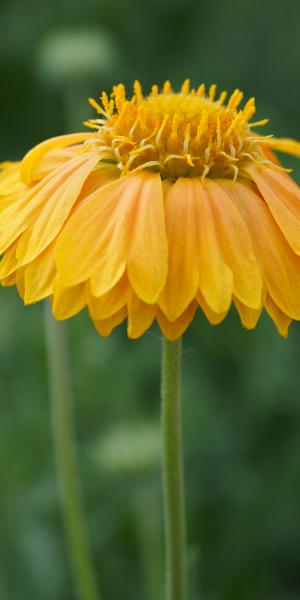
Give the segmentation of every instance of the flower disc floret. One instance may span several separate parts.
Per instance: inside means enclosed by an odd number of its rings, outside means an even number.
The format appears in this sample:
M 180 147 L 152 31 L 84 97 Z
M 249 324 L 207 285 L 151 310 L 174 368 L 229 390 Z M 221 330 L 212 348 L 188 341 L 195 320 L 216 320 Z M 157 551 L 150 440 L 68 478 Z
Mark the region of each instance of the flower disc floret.
M 169 82 L 165 83 L 160 93 L 157 86 L 153 86 L 150 95 L 144 97 L 140 84 L 135 82 L 133 98 L 127 99 L 124 85 L 115 86 L 110 100 L 106 94 L 102 94 L 102 105 L 91 99 L 91 103 L 102 117 L 88 121 L 87 125 L 98 130 L 93 143 L 98 146 L 99 153 L 104 153 L 104 158 L 116 163 L 122 174 L 148 168 L 159 171 L 163 178 L 176 178 L 182 176 L 199 176 L 204 179 L 207 175 L 236 178 L 239 170 L 246 160 L 267 161 L 260 146 L 265 139 L 252 132 L 249 122 L 255 112 L 255 102 L 253 97 L 245 105 L 243 109 L 239 109 L 244 94 L 237 88 L 224 105 L 228 93 L 224 91 L 216 98 L 216 84 L 210 87 L 207 96 L 203 84 L 196 89 L 190 89 L 190 82 L 186 80 L 179 93 L 174 93 Z M 265 124 L 267 120 L 255 124 Z

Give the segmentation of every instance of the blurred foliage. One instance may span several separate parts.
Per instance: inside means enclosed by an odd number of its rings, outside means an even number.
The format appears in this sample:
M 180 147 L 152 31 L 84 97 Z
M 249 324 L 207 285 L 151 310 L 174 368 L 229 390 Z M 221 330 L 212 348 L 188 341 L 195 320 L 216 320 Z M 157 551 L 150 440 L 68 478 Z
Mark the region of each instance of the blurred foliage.
M 237 86 L 257 98 L 258 117 L 270 116 L 272 125 L 265 132 L 300 138 L 299 22 L 300 5 L 297 0 L 265 2 L 170 0 L 116 0 L 112 2 L 69 0 L 2 0 L 0 10 L 1 120 L 0 159 L 19 159 L 33 144 L 71 129 L 81 129 L 80 120 L 91 115 L 85 96 L 96 96 L 119 80 L 129 85 L 138 77 L 145 86 L 170 78 L 176 85 L 189 75 L 195 83 L 214 82 L 230 90 Z M 279 338 L 266 315 L 253 333 L 243 330 L 234 311 L 222 325 L 213 328 L 199 314 L 185 338 L 183 361 L 184 426 L 191 580 L 195 598 L 206 600 L 297 600 L 300 595 L 300 422 L 299 325 L 292 326 L 288 342 Z M 93 329 L 85 312 L 68 323 L 74 378 L 79 465 L 93 553 L 104 596 L 110 600 L 126 599 L 157 600 L 161 583 L 151 581 L 151 573 L 160 578 L 162 545 L 159 468 L 155 462 L 155 430 L 159 417 L 159 331 L 155 329 L 136 342 L 127 341 L 125 328 L 102 340 Z M 0 600 L 75 600 L 60 514 L 52 451 L 41 305 L 24 308 L 14 288 L 0 290 Z M 104 447 L 111 462 L 116 443 L 123 444 L 126 462 L 131 452 L 138 452 L 143 434 L 149 447 L 138 458 L 148 463 L 145 472 L 125 464 L 106 469 Z M 300 180 L 300 163 L 285 157 L 285 163 L 295 167 L 295 178 Z M 153 470 L 148 468 L 153 452 Z

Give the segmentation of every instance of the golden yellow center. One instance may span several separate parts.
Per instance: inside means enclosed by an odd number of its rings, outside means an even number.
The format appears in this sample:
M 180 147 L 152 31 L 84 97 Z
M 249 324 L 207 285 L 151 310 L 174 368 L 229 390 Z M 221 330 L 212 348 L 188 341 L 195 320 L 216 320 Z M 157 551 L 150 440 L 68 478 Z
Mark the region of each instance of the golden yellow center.
M 174 93 L 169 82 L 165 83 L 160 93 L 157 86 L 153 86 L 150 95 L 145 97 L 138 81 L 134 85 L 134 94 L 131 99 L 127 99 L 124 85 L 114 86 L 110 100 L 104 91 L 101 98 L 102 106 L 90 98 L 90 102 L 101 117 L 85 123 L 96 130 L 95 136 L 89 143 L 97 147 L 101 159 L 115 163 L 122 174 L 143 169 L 152 169 L 160 172 L 163 178 L 176 178 L 180 176 L 218 176 L 236 178 L 243 162 L 251 160 L 262 162 L 267 162 L 262 149 L 264 138 L 251 131 L 251 127 L 266 124 L 267 119 L 253 124 L 249 123 L 255 112 L 255 101 L 252 97 L 242 109 L 238 109 L 243 97 L 242 91 L 236 89 L 224 105 L 228 93 L 222 92 L 216 100 L 216 86 L 212 84 L 206 96 L 203 83 L 198 89 L 190 89 L 189 80 L 185 80 L 179 93 Z

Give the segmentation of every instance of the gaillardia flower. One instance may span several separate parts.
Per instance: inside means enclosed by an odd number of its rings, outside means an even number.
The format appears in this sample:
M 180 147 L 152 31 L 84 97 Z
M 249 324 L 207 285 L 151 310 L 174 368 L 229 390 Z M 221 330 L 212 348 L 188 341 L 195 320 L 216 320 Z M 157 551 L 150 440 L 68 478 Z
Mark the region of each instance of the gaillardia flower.
M 179 93 L 173 92 L 170 83 L 166 81 L 161 92 L 155 84 L 147 97 L 143 95 L 140 84 L 136 81 L 132 98 L 127 99 L 123 84 L 115 86 L 110 97 L 103 92 L 100 103 L 90 101 L 100 117 L 87 122 L 92 131 L 61 136 L 45 141 L 29 151 L 20 163 L 3 163 L 0 178 L 0 278 L 3 286 L 16 285 L 26 305 L 50 296 L 54 315 L 58 320 L 71 317 L 87 306 L 96 328 L 102 335 L 108 335 L 114 327 L 128 318 L 128 336 L 135 338 L 143 334 L 156 318 L 164 335 L 171 340 L 178 338 L 189 325 L 197 309 L 201 309 L 212 324 L 221 323 L 233 302 L 245 327 L 254 328 L 264 307 L 281 334 L 286 335 L 291 319 L 300 320 L 300 189 L 272 153 L 274 149 L 300 156 L 300 144 L 292 140 L 259 135 L 254 130 L 268 121 L 250 122 L 256 110 L 253 97 L 240 109 L 243 93 L 236 89 L 225 104 L 226 91 L 216 97 L 216 85 L 211 85 L 206 95 L 204 85 L 192 90 L 187 79 Z

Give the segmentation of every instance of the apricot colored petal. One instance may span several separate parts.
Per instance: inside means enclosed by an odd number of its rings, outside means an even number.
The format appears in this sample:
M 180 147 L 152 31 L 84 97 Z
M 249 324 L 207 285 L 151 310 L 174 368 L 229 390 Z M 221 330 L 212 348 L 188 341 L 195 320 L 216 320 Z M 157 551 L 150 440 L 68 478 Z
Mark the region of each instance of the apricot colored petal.
M 82 203 L 92 194 L 98 190 L 103 186 L 119 178 L 120 174 L 118 169 L 113 165 L 104 164 L 99 163 L 96 168 L 91 171 L 83 185 L 80 193 L 78 198 L 78 202 Z
M 17 255 L 21 264 L 25 264 L 31 261 L 43 251 L 52 241 L 57 235 L 61 229 L 78 197 L 84 182 L 91 171 L 98 161 L 98 157 L 93 156 L 85 157 L 85 161 L 82 156 L 78 158 L 78 165 L 76 171 L 72 171 L 70 175 L 52 194 L 42 208 L 35 222 L 30 230 L 20 240 L 17 250 Z
M 206 184 L 210 198 L 219 240 L 224 258 L 224 260 L 232 272 L 234 280 L 233 285 L 233 290 L 236 297 L 243 303 L 252 308 L 259 308 L 261 304 L 262 286 L 262 276 L 254 254 L 250 235 L 244 220 L 222 187 L 221 181 L 218 183 L 206 180 Z
M 263 152 L 267 160 L 268 160 L 276 165 L 280 166 L 281 163 L 280 162 L 277 156 L 272 150 L 272 149 L 263 143 L 261 144 L 259 144 L 261 149 Z
M 263 170 L 252 166 L 248 166 L 247 170 L 256 184 L 260 192 L 267 204 L 278 226 L 281 230 L 287 241 L 296 254 L 300 254 L 300 200 L 284 187 L 277 182 L 269 173 L 271 169 L 264 168 Z
M 128 307 L 128 322 L 127 329 L 128 337 L 134 339 L 138 338 L 143 335 L 146 330 L 151 326 L 157 312 L 157 305 L 155 304 L 150 305 L 141 300 L 138 296 L 132 292 L 129 295 L 127 309 Z
M 25 304 L 30 304 L 38 301 L 51 295 L 53 290 L 53 284 L 56 272 L 54 256 L 54 242 L 48 248 L 41 253 L 37 258 L 25 267 L 24 272 L 24 300 Z
M 198 232 L 198 240 L 199 248 L 198 252 L 199 268 L 199 287 L 202 295 L 212 311 L 219 313 L 227 311 L 231 303 L 233 279 L 232 273 L 222 258 L 218 239 L 219 235 L 216 229 L 210 203 L 210 199 L 206 190 L 200 180 L 195 178 L 192 183 L 193 191 L 195 198 L 194 204 L 195 216 Z
M 262 312 L 263 307 L 256 309 L 250 308 L 242 303 L 235 297 L 234 303 L 240 318 L 242 325 L 247 329 L 251 329 L 255 328 L 260 317 Z
M 223 321 L 226 316 L 229 310 L 218 313 L 214 312 L 207 303 L 202 295 L 200 291 L 198 291 L 197 294 L 196 299 L 199 305 L 210 324 L 215 325 L 219 324 Z
M 83 202 L 69 219 L 59 237 L 56 250 L 58 275 L 61 285 L 67 287 L 84 281 L 94 276 L 91 283 L 91 293 L 96 296 L 101 296 L 114 286 L 123 274 L 126 264 L 130 222 L 140 186 L 140 182 L 137 177 L 123 177 L 104 186 L 92 194 Z
M 173 321 L 180 316 L 194 298 L 199 284 L 199 231 L 197 198 L 194 192 L 194 187 L 191 179 L 181 178 L 167 190 L 165 204 L 165 211 L 166 225 L 169 253 L 169 261 L 167 281 L 159 297 L 159 305 L 168 319 Z
M 197 308 L 197 304 L 194 300 L 187 309 L 183 312 L 181 316 L 174 321 L 169 321 L 161 310 L 158 311 L 157 316 L 157 321 L 162 332 L 165 337 L 170 341 L 174 341 L 180 337 L 181 337 L 188 327 L 193 319 Z
M 273 184 L 276 183 L 283 188 L 300 200 L 300 188 L 296 182 L 291 178 L 289 174 L 279 170 L 270 168 L 268 169 L 264 169 L 264 172 L 266 172 L 269 179 L 271 179 Z
M 283 312 L 276 304 L 268 294 L 265 301 L 265 307 L 267 312 L 274 323 L 279 334 L 286 338 L 288 337 L 288 330 L 291 323 L 292 319 Z
M 134 212 L 132 214 L 130 241 L 128 252 L 127 272 L 129 280 L 136 294 L 145 302 L 151 304 L 156 301 L 166 281 L 168 264 L 168 253 L 164 214 L 162 185 L 160 175 L 156 174 L 143 172 L 136 176 L 140 181 L 140 187 Z
M 57 255 L 58 275 L 61 282 L 66 287 L 91 278 L 91 293 L 95 296 L 101 296 L 111 289 L 118 281 L 124 272 L 126 265 L 134 211 L 139 200 L 144 182 L 144 178 L 139 175 L 127 175 L 104 186 L 85 200 L 70 218 L 60 236 L 57 245 Z
M 293 253 L 275 222 L 266 204 L 261 197 L 254 192 L 247 186 L 240 183 L 224 182 L 227 190 L 231 195 L 236 206 L 247 223 L 251 236 L 257 260 L 260 265 L 267 291 L 277 306 L 291 318 L 300 319 L 300 258 Z
M 40 177 L 39 171 L 41 168 L 41 164 L 44 159 L 44 157 L 50 150 L 55 149 L 55 150 L 83 142 L 93 137 L 93 134 L 86 132 L 77 133 L 64 135 L 51 138 L 40 143 L 30 150 L 25 156 L 21 164 L 21 178 L 24 183 L 28 185 Z
M 114 287 L 105 294 L 99 297 L 95 297 L 89 291 L 88 298 L 88 305 L 90 313 L 93 319 L 98 320 L 104 319 L 109 317 L 120 310 L 127 303 L 128 285 L 128 280 L 125 273 L 123 276 Z
M 78 285 L 66 288 L 61 287 L 56 280 L 54 284 L 52 304 L 52 311 L 55 318 L 61 320 L 71 318 L 83 309 L 87 302 L 86 287 L 85 283 L 78 284 Z
M 101 320 L 93 320 L 94 325 L 99 334 L 105 337 L 109 336 L 112 330 L 120 324 L 126 319 L 127 315 L 127 307 L 123 307 L 123 308 L 113 315 L 105 319 Z

